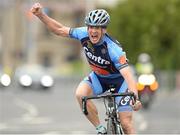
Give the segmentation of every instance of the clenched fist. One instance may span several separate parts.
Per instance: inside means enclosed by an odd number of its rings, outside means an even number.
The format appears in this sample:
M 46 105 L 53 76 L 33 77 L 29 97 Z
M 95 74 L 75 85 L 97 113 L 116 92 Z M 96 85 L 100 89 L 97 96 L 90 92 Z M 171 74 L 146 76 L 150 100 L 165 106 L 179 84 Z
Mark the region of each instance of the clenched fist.
M 37 16 L 41 14 L 42 14 L 42 5 L 40 3 L 36 3 L 32 6 L 31 11 L 32 13 Z
M 142 108 L 142 105 L 140 101 L 139 100 L 135 100 L 137 101 L 132 105 L 133 110 L 136 111 L 137 111 Z

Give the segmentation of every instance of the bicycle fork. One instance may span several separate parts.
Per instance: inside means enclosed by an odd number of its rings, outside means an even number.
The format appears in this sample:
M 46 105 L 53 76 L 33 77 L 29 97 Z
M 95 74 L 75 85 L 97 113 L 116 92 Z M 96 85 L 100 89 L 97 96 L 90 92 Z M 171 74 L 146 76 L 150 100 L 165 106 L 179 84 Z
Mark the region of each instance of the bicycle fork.
M 106 129 L 109 130 L 109 133 L 116 134 L 124 134 L 122 127 L 119 120 L 119 117 L 116 111 L 117 110 L 117 106 L 115 102 L 115 98 L 112 98 L 112 97 L 108 99 L 108 108 L 107 106 L 106 114 L 108 117 L 108 118 L 104 120 L 107 121 L 108 125 L 106 126 L 110 129 Z

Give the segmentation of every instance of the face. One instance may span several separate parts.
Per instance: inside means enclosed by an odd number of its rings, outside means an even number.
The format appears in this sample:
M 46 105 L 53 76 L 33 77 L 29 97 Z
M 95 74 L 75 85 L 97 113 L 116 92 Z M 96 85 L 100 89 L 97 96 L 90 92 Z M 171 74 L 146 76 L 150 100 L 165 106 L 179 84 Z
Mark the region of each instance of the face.
M 93 44 L 97 44 L 99 41 L 100 43 L 100 41 L 102 37 L 106 31 L 106 30 L 101 27 L 96 27 L 98 26 L 94 27 L 96 26 L 88 26 L 88 32 L 90 40 L 92 43 Z

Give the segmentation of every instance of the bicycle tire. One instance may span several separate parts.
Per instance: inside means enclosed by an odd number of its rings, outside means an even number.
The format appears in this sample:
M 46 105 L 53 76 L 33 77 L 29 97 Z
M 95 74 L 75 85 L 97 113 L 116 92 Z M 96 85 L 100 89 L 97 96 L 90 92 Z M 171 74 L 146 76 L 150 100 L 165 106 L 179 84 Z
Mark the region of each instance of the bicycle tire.
M 107 134 L 118 134 L 116 132 L 116 128 L 115 123 L 114 123 L 112 118 L 109 118 L 107 122 Z
M 116 124 L 116 134 L 123 135 L 124 133 L 123 129 L 122 128 L 121 124 Z

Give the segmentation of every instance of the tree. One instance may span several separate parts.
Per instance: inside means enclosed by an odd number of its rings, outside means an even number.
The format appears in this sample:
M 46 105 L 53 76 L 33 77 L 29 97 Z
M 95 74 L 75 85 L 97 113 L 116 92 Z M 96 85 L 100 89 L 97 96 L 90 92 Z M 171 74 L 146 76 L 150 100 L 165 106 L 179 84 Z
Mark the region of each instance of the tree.
M 161 69 L 180 69 L 180 10 L 180 0 L 146 0 L 142 1 L 136 0 L 128 0 L 119 3 L 115 8 L 109 10 L 111 18 L 111 22 L 108 31 L 115 37 L 119 40 L 122 45 L 124 50 L 126 50 L 128 58 L 129 58 L 131 63 L 134 64 L 136 63 L 137 57 L 140 53 L 145 52 L 149 53 L 152 57 L 153 62 L 156 68 Z

